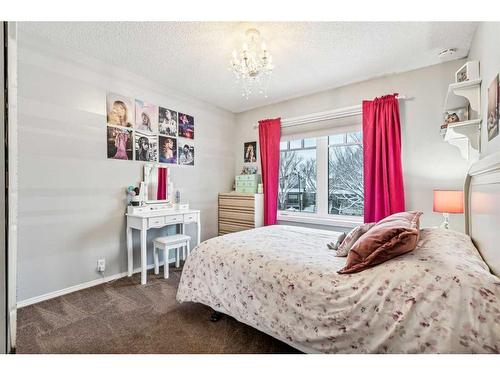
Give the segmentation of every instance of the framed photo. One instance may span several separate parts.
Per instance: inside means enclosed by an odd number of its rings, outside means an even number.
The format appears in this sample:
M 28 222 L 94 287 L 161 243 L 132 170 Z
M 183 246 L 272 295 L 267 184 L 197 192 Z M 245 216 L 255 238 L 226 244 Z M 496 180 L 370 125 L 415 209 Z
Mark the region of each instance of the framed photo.
M 479 62 L 477 61 L 470 61 L 466 63 L 455 73 L 455 79 L 456 83 L 464 82 L 467 81 L 477 79 L 479 78 Z
M 163 136 L 159 135 L 159 163 L 177 164 L 177 139 L 172 137 Z
M 195 154 L 194 141 L 187 139 L 178 138 L 178 157 L 179 165 L 185 165 L 194 166 L 194 160 Z
M 159 134 L 173 137 L 177 136 L 178 120 L 178 116 L 177 112 L 163 107 L 159 107 L 159 115 L 158 120 Z
M 185 138 L 194 139 L 194 117 L 186 114 L 180 113 L 178 114 L 179 124 L 179 136 Z
M 257 142 L 255 141 L 253 142 L 245 142 L 244 145 L 244 162 L 247 163 L 255 163 L 257 160 Z
M 138 132 L 135 132 L 135 160 L 138 161 L 157 162 L 157 137 L 147 134 L 142 134 Z
M 106 98 L 107 120 L 108 125 L 118 126 L 128 128 L 132 128 L 133 126 L 135 113 L 134 112 L 134 103 L 132 99 L 115 93 L 108 92 Z
M 499 95 L 499 78 L 498 73 L 490 85 L 488 89 L 488 104 L 487 125 L 488 141 L 490 141 L 494 138 L 499 134 L 499 120 L 500 122 L 499 103 L 500 100 Z
M 107 126 L 107 157 L 111 159 L 126 160 L 132 160 L 133 156 L 132 139 L 132 130 L 111 126 Z
M 135 130 L 143 133 L 150 134 L 156 134 L 158 130 L 158 106 L 152 104 L 146 103 L 140 100 L 136 99 L 135 102 Z

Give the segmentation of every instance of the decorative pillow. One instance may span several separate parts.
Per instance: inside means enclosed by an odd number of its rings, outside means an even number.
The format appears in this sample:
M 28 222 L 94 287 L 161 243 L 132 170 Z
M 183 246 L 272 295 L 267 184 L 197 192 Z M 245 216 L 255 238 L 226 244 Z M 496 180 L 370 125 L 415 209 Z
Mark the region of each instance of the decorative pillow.
M 390 259 L 400 255 L 414 250 L 418 242 L 419 232 L 419 218 L 423 212 L 411 211 L 405 212 L 397 213 L 387 217 L 377 223 L 368 231 L 359 238 L 348 253 L 346 266 L 337 272 L 341 274 L 352 273 L 358 272 L 384 262 Z
M 342 242 L 343 242 L 346 237 L 347 233 L 343 232 L 338 236 L 336 243 L 332 242 L 326 245 L 331 250 L 338 250 L 338 248 Z
M 336 250 L 336 256 L 343 257 L 347 256 L 349 251 L 358 239 L 372 227 L 376 223 L 368 223 L 357 226 L 350 231 L 342 242 L 341 242 Z

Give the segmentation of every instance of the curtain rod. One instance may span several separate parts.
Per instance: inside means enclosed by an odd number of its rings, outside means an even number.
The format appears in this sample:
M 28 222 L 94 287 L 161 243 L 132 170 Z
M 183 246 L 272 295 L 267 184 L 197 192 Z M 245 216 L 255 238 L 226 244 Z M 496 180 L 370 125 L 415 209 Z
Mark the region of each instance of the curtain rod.
M 296 126 L 322 121 L 341 118 L 359 115 L 363 114 L 362 113 L 362 105 L 360 104 L 358 105 L 350 106 L 327 111 L 314 113 L 306 115 L 290 118 L 286 118 L 281 120 L 281 128 Z M 399 100 L 411 99 L 404 95 L 398 95 L 396 98 Z M 258 125 L 254 125 L 254 129 L 258 129 Z

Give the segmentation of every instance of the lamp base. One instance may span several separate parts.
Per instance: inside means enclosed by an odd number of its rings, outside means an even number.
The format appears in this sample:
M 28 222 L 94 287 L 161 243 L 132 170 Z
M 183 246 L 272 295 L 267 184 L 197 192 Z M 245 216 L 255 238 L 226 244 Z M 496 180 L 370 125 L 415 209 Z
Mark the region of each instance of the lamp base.
M 449 229 L 449 213 L 443 213 L 444 220 L 440 226 L 441 229 Z

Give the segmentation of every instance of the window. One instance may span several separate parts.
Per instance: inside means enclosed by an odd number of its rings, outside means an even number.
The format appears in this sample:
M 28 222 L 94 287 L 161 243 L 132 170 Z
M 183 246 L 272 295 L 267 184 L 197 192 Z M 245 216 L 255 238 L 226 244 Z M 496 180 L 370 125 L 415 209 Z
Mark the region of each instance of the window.
M 302 139 L 286 142 L 281 142 L 280 149 L 279 187 L 278 196 L 278 210 L 316 213 L 316 139 Z
M 278 216 L 279 220 L 304 221 L 321 224 L 328 224 L 355 223 L 362 220 L 364 202 L 363 175 L 363 156 L 362 135 L 361 131 L 352 131 L 343 133 L 317 137 L 291 140 L 283 140 L 280 144 L 280 159 L 278 205 Z
M 338 134 L 329 138 L 328 155 L 328 214 L 359 216 L 363 215 L 364 194 L 363 179 L 363 165 L 362 132 L 354 132 L 352 133 Z

